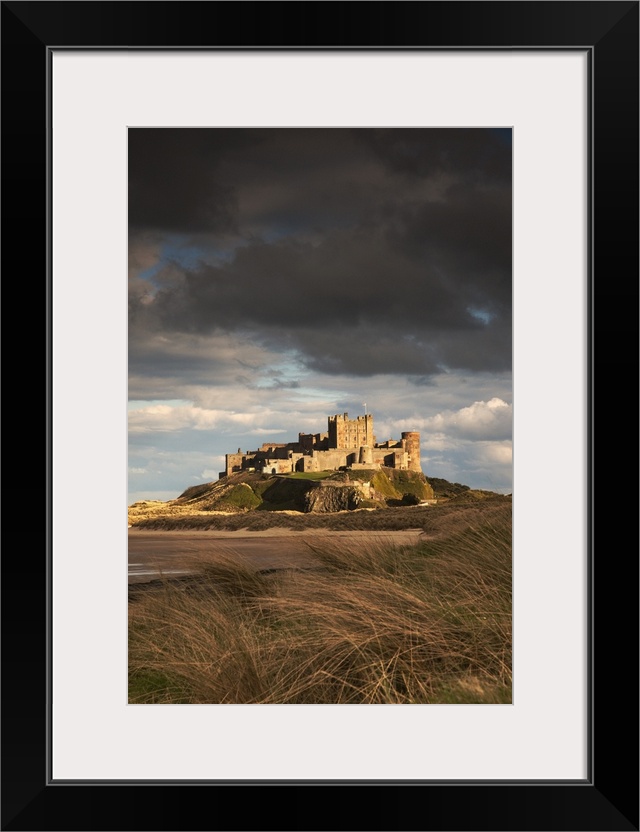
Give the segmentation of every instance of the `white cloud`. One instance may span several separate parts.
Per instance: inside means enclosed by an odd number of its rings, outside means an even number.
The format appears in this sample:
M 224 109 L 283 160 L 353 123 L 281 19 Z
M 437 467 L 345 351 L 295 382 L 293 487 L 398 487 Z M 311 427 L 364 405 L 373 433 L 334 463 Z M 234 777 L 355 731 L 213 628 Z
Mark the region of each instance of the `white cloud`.
M 497 442 L 475 443 L 473 447 L 474 458 L 481 463 L 489 463 L 493 465 L 512 466 L 512 442 L 507 440 Z
M 238 436 L 264 436 L 287 435 L 293 440 L 297 439 L 300 423 L 310 420 L 298 418 L 300 413 L 255 407 L 251 410 L 239 412 L 233 410 L 209 409 L 186 403 L 171 404 L 165 403 L 155 403 L 145 407 L 134 401 L 129 412 L 129 435 L 159 432 L 192 431 L 208 431 L 215 430 L 223 434 L 231 432 Z M 324 425 L 318 424 L 316 430 L 322 429 Z M 281 427 L 272 427 L 275 423 Z
M 223 470 L 225 466 L 225 459 L 224 455 L 217 455 L 211 458 L 215 467 L 208 467 L 201 471 L 199 475 L 192 477 L 200 482 L 206 482 L 216 480 L 219 478 L 219 472 Z
M 251 434 L 256 435 L 266 435 L 283 434 L 288 432 L 284 429 L 274 428 L 258 428 L 248 432 Z
M 434 433 L 425 435 L 421 433 L 421 451 L 446 451 L 459 447 L 460 443 L 453 440 L 444 433 Z
M 482 440 L 497 440 L 508 439 L 512 432 L 512 406 L 496 396 L 487 401 L 476 401 L 471 405 L 455 410 L 444 410 L 433 416 L 412 422 L 417 425 L 415 429 L 421 430 L 429 434 L 444 434 L 461 439 Z M 403 429 L 411 429 L 403 426 L 407 423 L 404 419 L 401 423 Z
M 190 405 L 173 406 L 165 404 L 156 404 L 149 407 L 132 410 L 129 414 L 129 429 L 131 433 L 159 431 L 194 430 L 209 430 L 233 426 L 234 428 L 251 426 L 256 418 L 256 413 L 237 413 L 220 410 L 207 409 Z

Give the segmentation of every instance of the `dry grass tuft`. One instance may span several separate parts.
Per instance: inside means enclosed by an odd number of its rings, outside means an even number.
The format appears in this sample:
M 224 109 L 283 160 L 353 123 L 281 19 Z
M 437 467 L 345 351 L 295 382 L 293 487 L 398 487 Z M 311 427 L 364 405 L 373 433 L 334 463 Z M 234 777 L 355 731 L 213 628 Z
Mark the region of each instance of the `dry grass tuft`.
M 462 529 L 453 520 L 449 529 L 443 521 L 437 535 L 413 547 L 314 548 L 314 555 L 321 565 L 317 570 L 286 570 L 260 574 L 231 558 L 206 565 L 197 578 L 175 582 L 165 581 L 158 591 L 140 592 L 130 606 L 130 702 L 305 704 L 505 703 L 511 701 L 511 506 L 506 502 Z

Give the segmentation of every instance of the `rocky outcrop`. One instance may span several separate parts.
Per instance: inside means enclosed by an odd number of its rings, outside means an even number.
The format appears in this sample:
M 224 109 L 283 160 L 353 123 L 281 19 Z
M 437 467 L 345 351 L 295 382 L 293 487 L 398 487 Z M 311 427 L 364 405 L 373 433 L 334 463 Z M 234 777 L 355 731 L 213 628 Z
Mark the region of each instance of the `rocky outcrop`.
M 325 486 L 312 488 L 304 494 L 304 512 L 325 513 L 357 509 L 362 499 L 362 494 L 359 488 L 352 486 Z
M 129 508 L 129 525 L 136 525 L 153 517 L 187 515 L 197 515 L 215 512 L 233 513 L 257 510 L 327 513 L 353 510 L 357 508 L 375 508 L 413 505 L 435 499 L 433 491 L 423 473 L 384 467 L 375 469 L 355 469 L 327 472 L 325 477 L 318 472 L 275 476 L 245 471 L 222 477 L 217 481 L 189 487 L 177 499 L 165 502 L 142 501 Z M 462 489 L 467 500 L 474 496 L 466 486 L 446 483 L 452 489 Z

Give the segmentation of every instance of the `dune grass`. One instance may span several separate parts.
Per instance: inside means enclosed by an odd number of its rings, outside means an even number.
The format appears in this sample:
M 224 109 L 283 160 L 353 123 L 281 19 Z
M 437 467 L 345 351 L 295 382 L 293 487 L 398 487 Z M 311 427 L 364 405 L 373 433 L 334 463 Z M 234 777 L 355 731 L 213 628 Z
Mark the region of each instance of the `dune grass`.
M 376 704 L 511 703 L 511 505 L 504 502 L 487 515 L 477 512 L 472 523 L 461 526 L 450 513 L 451 522 L 442 521 L 439 532 L 413 547 L 369 545 L 349 549 L 316 545 L 309 539 L 317 569 L 256 572 L 233 559 L 199 564 L 200 575 L 181 581 L 167 581 L 135 594 L 130 604 L 129 643 L 129 703 Z

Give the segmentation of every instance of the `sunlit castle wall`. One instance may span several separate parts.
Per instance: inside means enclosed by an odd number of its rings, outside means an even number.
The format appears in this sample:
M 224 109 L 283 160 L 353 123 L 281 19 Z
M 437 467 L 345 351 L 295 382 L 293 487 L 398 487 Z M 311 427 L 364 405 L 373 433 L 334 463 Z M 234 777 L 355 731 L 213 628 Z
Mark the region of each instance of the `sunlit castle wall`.
M 408 456 L 408 461 L 407 466 L 409 470 L 421 472 L 420 451 L 420 436 L 419 432 L 413 431 L 401 433 L 402 441 Z

